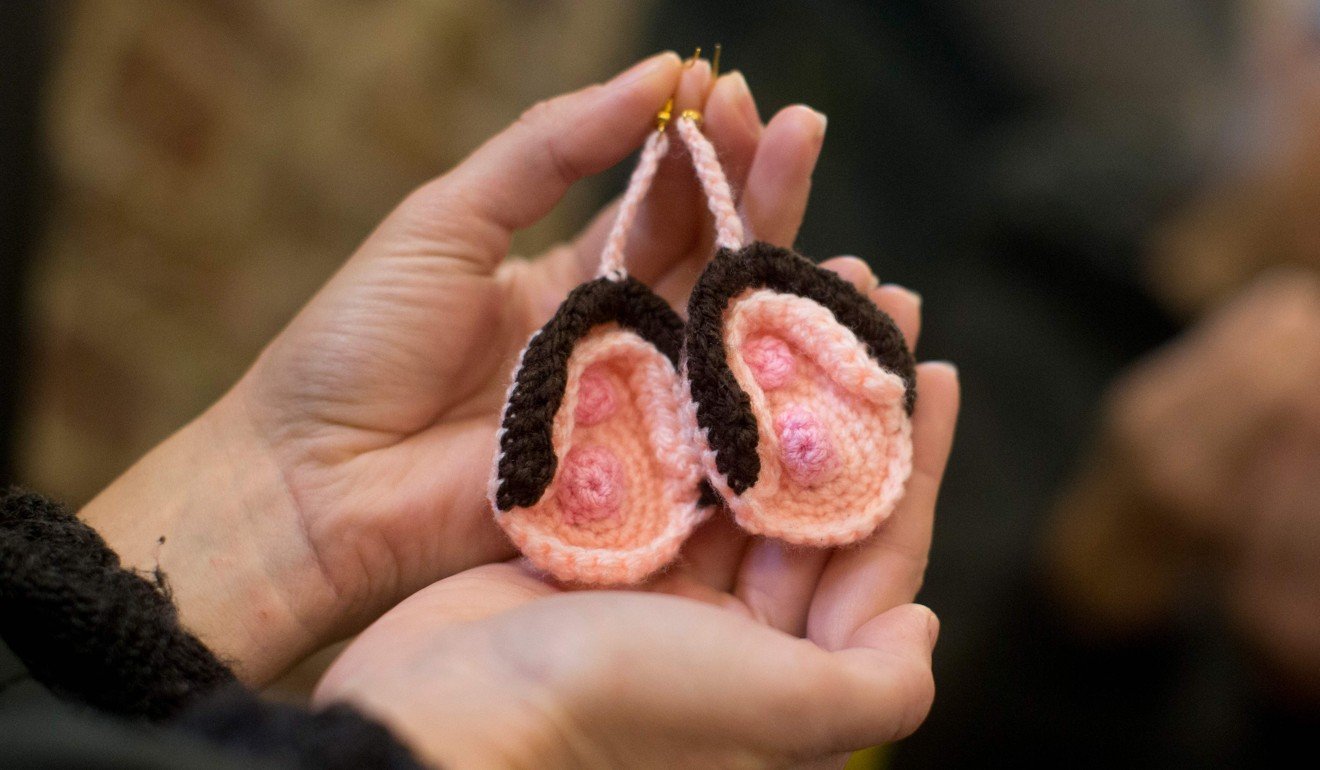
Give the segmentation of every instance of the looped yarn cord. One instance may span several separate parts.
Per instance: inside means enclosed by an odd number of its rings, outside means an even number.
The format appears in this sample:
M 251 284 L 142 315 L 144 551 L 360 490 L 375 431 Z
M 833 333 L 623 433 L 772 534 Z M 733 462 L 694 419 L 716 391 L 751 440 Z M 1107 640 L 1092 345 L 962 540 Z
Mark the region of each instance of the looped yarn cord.
M 680 117 L 674 124 L 692 159 L 694 170 L 706 196 L 708 205 L 715 222 L 716 244 L 719 248 L 738 249 L 744 245 L 745 229 L 738 214 L 731 189 L 714 148 L 691 117 Z M 617 281 L 626 276 L 625 251 L 627 240 L 641 202 L 649 191 L 661 160 L 669 150 L 668 132 L 657 130 L 648 137 L 621 203 L 603 250 L 597 276 Z
M 641 201 L 645 198 L 657 171 L 660 160 L 668 151 L 669 145 L 666 133 L 656 130 L 646 141 L 621 203 L 614 223 L 605 243 L 597 276 L 617 281 L 625 278 L 624 253 L 627 237 Z
M 736 209 L 730 187 L 714 148 L 701 132 L 692 118 L 681 117 L 676 124 L 680 136 L 687 146 L 692 157 L 694 169 L 707 197 L 708 205 L 715 221 L 717 248 L 736 250 L 744 245 L 744 227 Z

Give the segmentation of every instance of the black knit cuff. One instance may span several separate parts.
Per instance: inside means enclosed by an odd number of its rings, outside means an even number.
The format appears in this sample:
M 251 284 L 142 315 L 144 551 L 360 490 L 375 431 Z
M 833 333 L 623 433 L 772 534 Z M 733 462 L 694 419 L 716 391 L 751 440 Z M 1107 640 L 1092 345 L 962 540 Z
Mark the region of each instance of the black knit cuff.
M 206 646 L 180 626 L 175 608 L 161 586 L 125 569 L 101 536 L 60 505 L 34 494 L 11 488 L 0 499 L 0 634 L 37 680 L 56 693 L 120 715 L 160 720 L 176 715 L 197 696 L 234 681 L 234 675 Z
M 420 770 L 423 766 L 385 727 L 345 705 L 336 705 L 317 712 L 310 712 L 294 705 L 261 700 L 239 685 L 226 687 L 203 699 L 183 714 L 173 725 L 177 729 L 223 747 L 227 753 L 277 761 L 283 765 L 331 770 L 346 769 Z

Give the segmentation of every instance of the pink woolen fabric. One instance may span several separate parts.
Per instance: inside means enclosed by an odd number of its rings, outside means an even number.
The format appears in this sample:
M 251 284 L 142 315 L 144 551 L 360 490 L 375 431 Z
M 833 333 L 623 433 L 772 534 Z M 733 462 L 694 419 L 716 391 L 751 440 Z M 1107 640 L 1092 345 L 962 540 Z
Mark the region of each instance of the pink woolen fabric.
M 690 531 L 710 514 L 698 501 L 702 475 L 694 415 L 685 402 L 683 385 L 674 367 L 656 348 L 635 334 L 607 324 L 593 332 L 575 348 L 569 366 L 567 391 L 553 426 L 553 441 L 559 464 L 550 487 L 536 505 L 497 513 L 497 519 L 521 552 L 538 566 L 564 582 L 610 585 L 636 584 L 673 559 Z M 583 402 L 583 383 L 595 380 L 592 389 L 608 388 L 614 395 L 614 407 L 605 419 L 588 423 L 575 419 Z
M 901 377 L 882 368 L 869 356 L 864 345 L 824 307 L 804 297 L 754 289 L 733 300 L 726 312 L 726 354 L 735 379 L 748 395 L 758 423 L 761 470 L 757 482 L 740 496 L 732 492 L 714 464 L 714 453 L 707 448 L 702 455 L 708 477 L 723 496 L 739 525 L 751 532 L 799 544 L 825 547 L 853 543 L 868 536 L 890 515 L 903 494 L 912 464 L 911 423 L 904 406 L 905 387 Z

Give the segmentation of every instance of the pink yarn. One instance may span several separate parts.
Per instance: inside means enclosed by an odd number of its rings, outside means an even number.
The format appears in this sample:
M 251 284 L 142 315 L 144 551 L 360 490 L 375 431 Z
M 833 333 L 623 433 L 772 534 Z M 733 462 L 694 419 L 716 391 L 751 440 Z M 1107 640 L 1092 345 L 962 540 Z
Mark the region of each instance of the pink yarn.
M 708 206 L 715 220 L 717 246 L 732 249 L 740 248 L 744 243 L 744 227 L 737 211 L 732 192 L 715 150 L 692 118 L 684 116 L 674 122 L 680 137 L 688 148 L 697 177 L 707 197 Z M 626 241 L 641 202 L 649 190 L 658 169 L 659 162 L 669 150 L 667 132 L 655 131 L 648 137 L 624 195 L 602 252 L 598 276 L 618 280 L 626 276 L 625 253 Z
M 624 253 L 627 237 L 641 202 L 647 193 L 655 176 L 660 160 L 668 151 L 668 140 L 664 132 L 656 131 L 647 139 L 622 200 L 614 223 L 608 236 L 602 253 L 598 276 L 619 280 L 625 276 Z
M 615 413 L 617 407 L 614 387 L 600 365 L 596 364 L 585 369 L 579 378 L 577 396 L 577 404 L 574 414 L 575 419 L 580 425 L 589 426 L 599 424 Z
M 564 459 L 556 492 L 557 498 L 566 518 L 571 524 L 580 525 L 617 516 L 622 506 L 624 489 L 624 481 L 622 465 L 618 457 L 608 449 L 599 445 L 579 445 L 572 448 Z
M 744 245 L 744 228 L 736 208 L 731 190 L 714 148 L 701 132 L 695 121 L 689 117 L 681 117 L 676 123 L 679 134 L 687 146 L 698 178 L 707 197 L 709 208 L 715 220 L 716 243 L 718 247 L 736 250 Z
M 565 394 L 573 408 L 554 415 L 553 445 L 560 462 L 548 492 L 533 506 L 496 510 L 497 520 L 521 552 L 538 567 L 566 582 L 605 585 L 636 584 L 675 558 L 688 535 L 713 509 L 701 499 L 702 452 L 694 407 L 678 369 L 650 343 L 630 331 L 610 325 L 594 331 L 576 345 L 567 364 L 571 375 Z M 667 132 L 655 131 L 646 141 L 601 253 L 598 277 L 618 281 L 626 278 L 625 247 L 641 205 L 670 146 Z M 744 230 L 717 155 L 690 116 L 672 122 L 688 150 L 715 222 L 717 247 L 736 249 L 743 245 Z M 490 495 L 496 494 L 501 458 L 496 456 Z
M 714 452 L 707 447 L 701 456 L 710 481 L 725 500 L 737 523 L 749 532 L 797 544 L 824 547 L 854 543 L 870 535 L 895 509 L 912 469 L 911 421 L 904 408 L 905 384 L 899 376 L 874 363 L 864 343 L 827 308 L 805 297 L 761 289 L 732 300 L 725 314 L 725 341 L 730 369 L 747 394 L 761 434 L 757 449 L 761 473 L 756 485 L 735 495 L 718 469 Z M 762 341 L 774 337 L 786 343 L 793 356 L 793 374 L 775 388 L 763 387 L 757 369 L 775 371 L 761 360 L 777 346 Z
M 763 335 L 754 338 L 743 346 L 742 353 L 757 382 L 763 390 L 771 390 L 782 387 L 790 382 L 796 370 L 796 362 L 791 348 L 781 338 L 770 335 Z
M 801 406 L 795 405 L 787 408 L 775 417 L 775 431 L 779 438 L 781 462 L 795 482 L 804 486 L 812 486 L 831 477 L 839 467 L 839 458 L 828 430 L 815 415 Z

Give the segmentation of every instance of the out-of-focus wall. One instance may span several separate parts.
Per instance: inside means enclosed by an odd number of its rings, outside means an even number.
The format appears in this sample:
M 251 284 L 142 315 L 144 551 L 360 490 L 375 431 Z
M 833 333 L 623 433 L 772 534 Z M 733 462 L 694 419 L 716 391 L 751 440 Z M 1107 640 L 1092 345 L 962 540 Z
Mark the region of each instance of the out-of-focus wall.
M 47 143 L 55 174 L 52 205 L 30 288 L 35 341 L 18 445 L 19 481 L 76 505 L 82 503 L 142 454 L 216 398 L 403 194 L 452 165 L 535 100 L 605 77 L 626 63 L 636 44 L 633 33 L 648 3 L 439 0 L 92 0 L 70 4 L 45 103 Z M 563 236 L 585 218 L 592 191 L 580 190 L 547 221 L 515 243 L 527 252 Z

